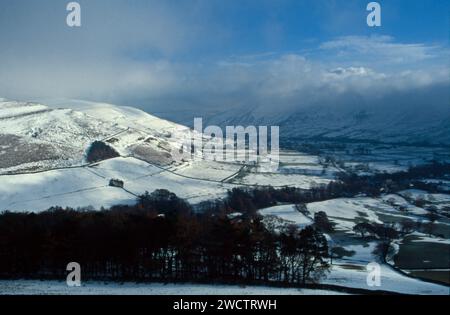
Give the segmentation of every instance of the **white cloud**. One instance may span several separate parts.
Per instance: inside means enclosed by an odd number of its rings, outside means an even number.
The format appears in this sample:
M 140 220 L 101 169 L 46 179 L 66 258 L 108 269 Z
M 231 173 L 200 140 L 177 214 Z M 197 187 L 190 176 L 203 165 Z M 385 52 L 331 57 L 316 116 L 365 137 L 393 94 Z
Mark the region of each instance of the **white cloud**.
M 293 53 L 289 54 L 264 53 L 203 61 L 175 61 L 170 55 L 143 59 L 135 58 L 116 50 L 101 50 L 90 55 L 84 50 L 80 57 L 71 52 L 64 54 L 48 54 L 25 49 L 11 53 L 6 50 L 0 53 L 0 96 L 22 99 L 30 99 L 60 97 L 99 100 L 139 106 L 150 111 L 189 110 L 193 115 L 213 111 L 217 112 L 235 106 L 253 107 L 256 111 L 274 113 L 293 111 L 306 106 L 334 104 L 337 97 L 356 95 L 368 100 L 393 94 L 409 92 L 438 85 L 450 85 L 450 74 L 447 48 L 435 45 L 397 43 L 390 37 L 363 37 L 349 36 L 322 43 L 315 54 L 308 56 Z M 173 48 L 158 42 L 159 49 L 169 51 Z
M 410 63 L 429 59 L 441 56 L 444 52 L 448 54 L 448 50 L 446 51 L 437 45 L 427 45 L 420 43 L 401 43 L 395 42 L 394 38 L 387 36 L 344 36 L 322 43 L 319 47 L 324 50 L 331 50 L 336 53 L 341 58 L 349 58 L 365 60 L 367 61 L 371 59 L 375 62 L 391 63 Z

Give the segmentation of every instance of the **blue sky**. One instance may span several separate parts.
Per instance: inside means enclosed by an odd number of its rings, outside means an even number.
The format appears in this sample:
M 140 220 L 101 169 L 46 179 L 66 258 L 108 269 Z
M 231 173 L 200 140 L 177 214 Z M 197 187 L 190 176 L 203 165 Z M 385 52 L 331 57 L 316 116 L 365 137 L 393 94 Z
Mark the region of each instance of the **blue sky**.
M 378 1 L 382 8 L 382 27 L 369 29 L 366 22 L 368 0 L 243 0 L 177 0 L 170 1 L 138 0 L 80 0 L 82 11 L 82 27 L 70 28 L 65 25 L 67 0 L 0 0 L 0 96 L 19 99 L 34 99 L 55 97 L 89 99 L 139 106 L 150 111 L 157 111 L 163 108 L 194 110 L 251 104 L 266 110 L 272 108 L 290 110 L 294 107 L 331 102 L 338 95 L 345 93 L 364 95 L 373 90 L 379 95 L 449 84 L 449 2 L 438 0 L 392 0 Z
M 272 1 L 254 0 L 252 1 L 213 1 L 218 6 L 212 6 L 210 19 L 229 35 L 225 40 L 217 41 L 213 38 L 200 43 L 196 52 L 215 55 L 252 54 L 259 52 L 275 51 L 279 53 L 286 52 L 297 52 L 307 48 L 314 48 L 318 42 L 327 41 L 340 36 L 355 35 L 365 36 L 378 35 L 388 35 L 404 42 L 435 43 L 448 44 L 449 28 L 449 3 L 445 1 L 395 0 L 381 1 L 383 25 L 379 28 L 368 28 L 366 22 L 367 11 L 366 6 L 371 1 L 363 0 L 317 1 L 302 1 L 298 0 L 288 1 Z

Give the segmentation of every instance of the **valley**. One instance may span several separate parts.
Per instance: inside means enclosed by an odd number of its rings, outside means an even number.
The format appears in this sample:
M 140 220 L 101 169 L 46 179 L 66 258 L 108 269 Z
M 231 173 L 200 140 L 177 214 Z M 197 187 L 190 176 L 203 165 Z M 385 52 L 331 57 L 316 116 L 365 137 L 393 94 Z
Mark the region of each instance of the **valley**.
M 352 174 L 359 177 L 384 176 L 405 172 L 414 167 L 436 162 L 450 163 L 450 154 L 447 147 L 425 147 L 410 145 L 332 141 L 290 140 L 280 152 L 280 166 L 276 172 L 267 172 L 257 163 L 231 163 L 207 160 L 190 160 L 178 159 L 171 153 L 180 146 L 187 127 L 155 117 L 136 109 L 105 104 L 80 101 L 60 101 L 47 105 L 2 100 L 0 104 L 0 211 L 39 213 L 55 206 L 83 210 L 98 210 L 119 205 L 134 205 L 143 193 L 163 189 L 174 193 L 200 211 L 204 203 L 226 199 L 231 189 L 293 188 L 306 192 L 319 193 L 342 181 L 342 174 Z M 302 228 L 316 223 L 317 213 L 325 213 L 334 228 L 325 233 L 331 252 L 331 269 L 321 282 L 345 287 L 413 294 L 449 294 L 450 234 L 450 174 L 434 175 L 406 180 L 410 185 L 397 190 L 395 180 L 388 179 L 376 196 L 365 193 L 334 198 L 320 197 L 320 201 L 307 202 L 302 205 L 279 202 L 273 206 L 257 210 L 268 228 L 280 233 L 292 225 Z M 389 226 L 399 231 L 388 243 L 394 249 L 384 258 L 376 253 L 380 238 L 376 232 L 361 235 L 355 226 L 362 223 Z M 101 141 L 115 150 L 117 157 L 88 162 L 86 156 L 88 148 L 94 141 Z M 366 265 L 371 262 L 381 263 L 381 287 L 368 287 L 366 283 Z M 237 211 L 229 215 L 230 220 L 238 220 L 243 214 Z M 122 181 L 121 187 L 111 185 L 111 179 Z

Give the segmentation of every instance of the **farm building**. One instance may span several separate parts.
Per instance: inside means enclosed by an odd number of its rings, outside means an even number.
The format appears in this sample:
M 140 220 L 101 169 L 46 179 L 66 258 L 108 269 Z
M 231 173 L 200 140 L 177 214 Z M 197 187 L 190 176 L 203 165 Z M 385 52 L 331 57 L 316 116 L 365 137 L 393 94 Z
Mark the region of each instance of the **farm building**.
M 114 187 L 123 188 L 124 186 L 124 182 L 122 180 L 116 179 L 110 179 L 109 184 L 109 186 Z

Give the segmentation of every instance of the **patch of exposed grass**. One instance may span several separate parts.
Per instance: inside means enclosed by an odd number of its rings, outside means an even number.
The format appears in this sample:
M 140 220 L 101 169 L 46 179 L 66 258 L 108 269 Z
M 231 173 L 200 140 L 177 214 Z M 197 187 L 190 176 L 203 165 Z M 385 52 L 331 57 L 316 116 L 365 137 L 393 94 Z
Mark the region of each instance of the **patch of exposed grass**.
M 414 242 L 412 241 L 418 237 L 406 237 L 402 244 L 400 246 L 398 254 L 394 257 L 395 265 L 402 269 L 415 269 L 438 268 L 449 268 L 450 264 L 450 245 L 433 242 Z
M 427 280 L 432 280 L 442 282 L 450 285 L 450 271 L 444 271 L 446 270 L 441 271 L 437 271 L 431 270 L 433 271 L 409 271 L 409 275 L 410 274 L 415 277 L 420 278 Z

